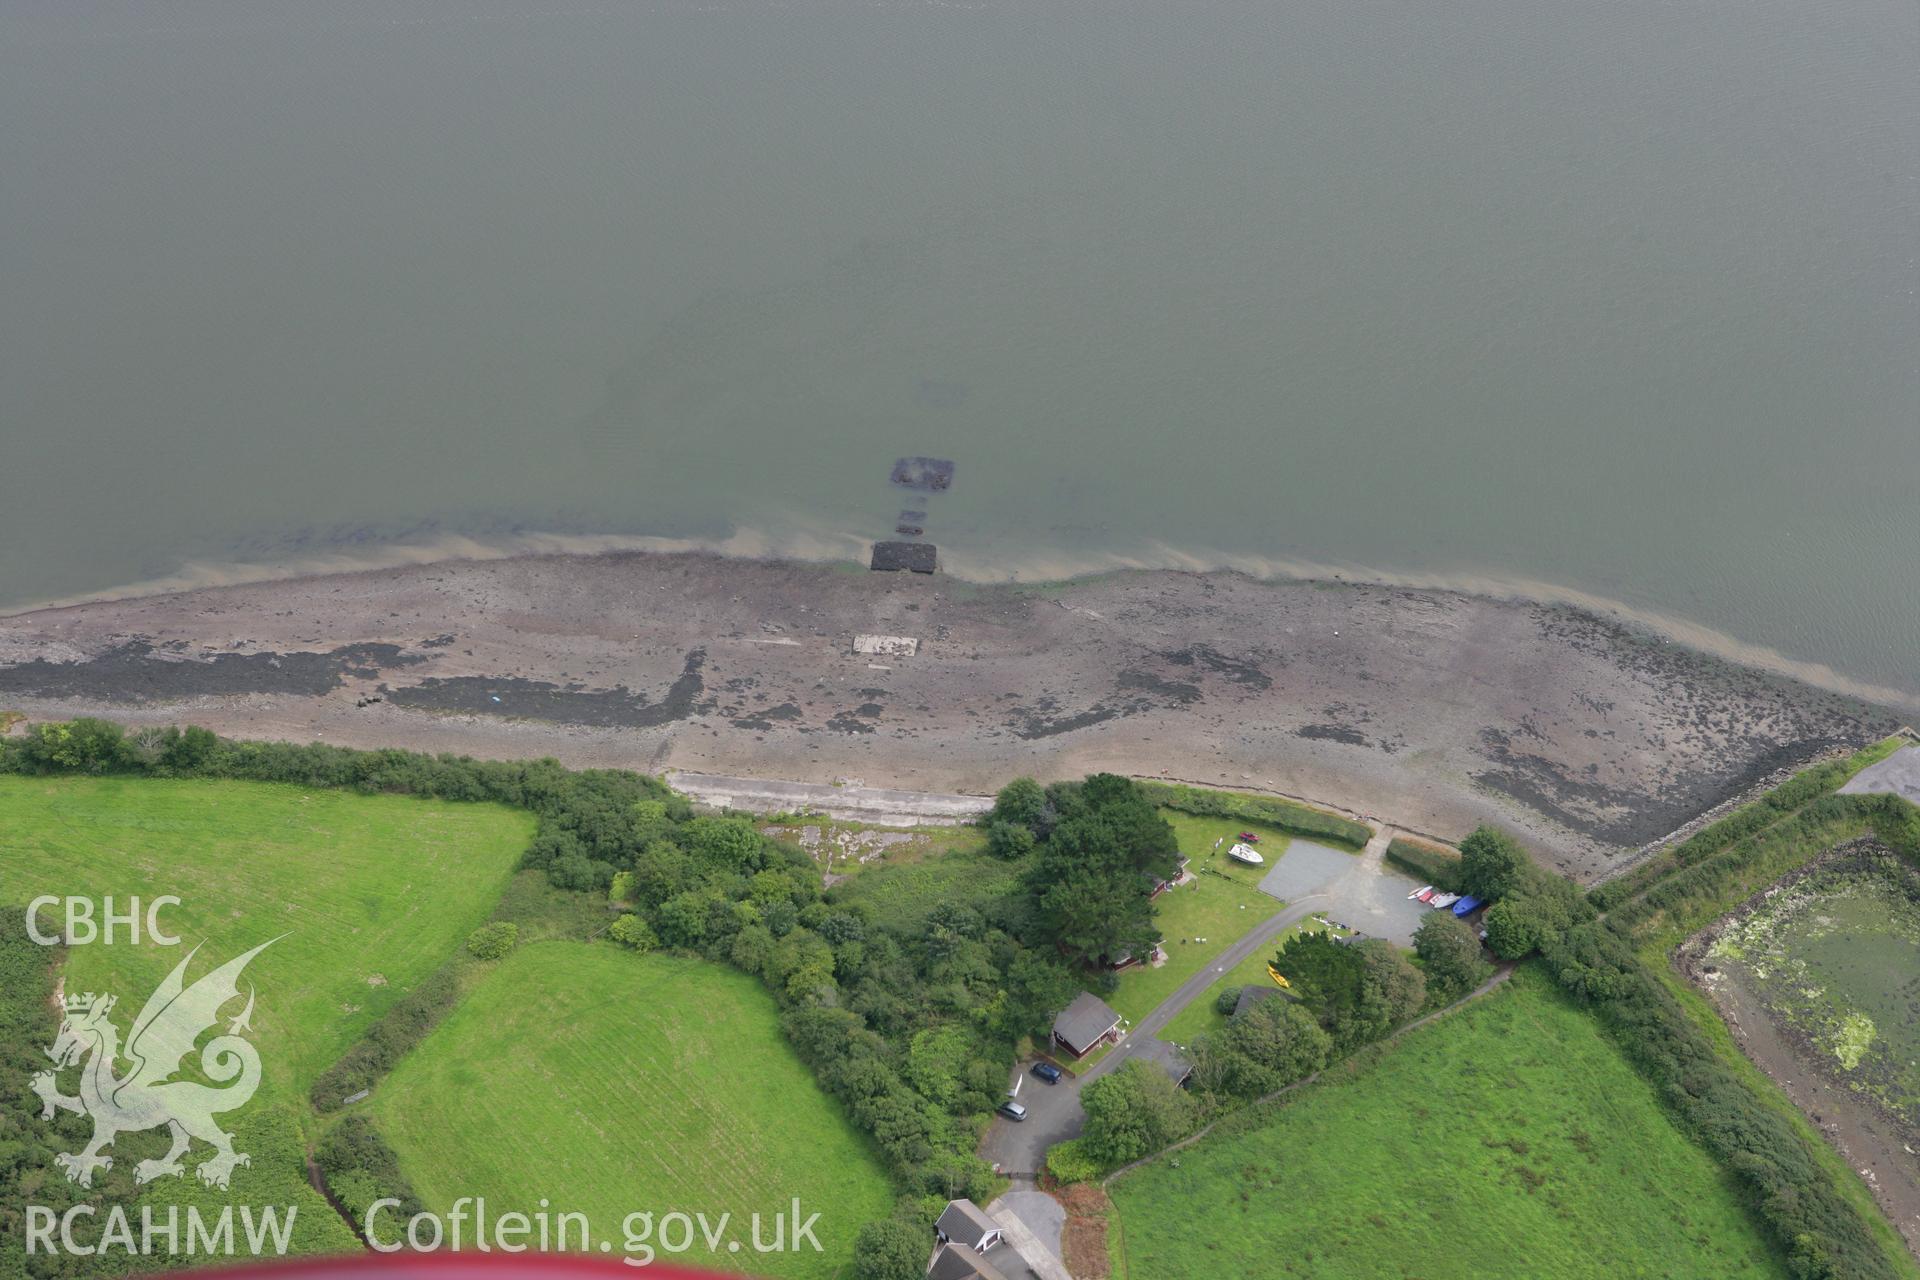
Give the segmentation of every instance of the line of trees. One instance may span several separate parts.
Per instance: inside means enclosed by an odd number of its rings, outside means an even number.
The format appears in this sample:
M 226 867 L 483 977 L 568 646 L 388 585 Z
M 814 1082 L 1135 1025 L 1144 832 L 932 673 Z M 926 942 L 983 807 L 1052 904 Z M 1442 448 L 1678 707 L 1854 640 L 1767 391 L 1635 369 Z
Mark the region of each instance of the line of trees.
M 817 868 L 805 851 L 765 837 L 744 817 L 698 816 L 659 780 L 620 770 L 569 771 L 555 761 L 491 762 L 456 756 L 224 740 L 201 728 L 126 731 L 103 719 L 36 725 L 22 738 L 0 740 L 0 772 L 226 778 L 501 803 L 531 810 L 538 822 L 523 862 L 562 889 L 592 897 L 623 913 L 609 925 L 611 940 L 636 949 L 665 946 L 736 966 L 761 978 L 782 1008 L 781 1026 L 801 1057 L 875 1143 L 904 1195 L 899 1222 L 878 1224 L 862 1238 L 899 1247 L 903 1222 L 924 1238 L 929 1214 L 949 1196 L 987 1196 L 996 1179 L 973 1150 L 1003 1091 L 1020 1039 L 1045 1034 L 1053 1016 L 1089 979 L 1086 966 L 1154 942 L 1152 885 L 1174 874 L 1178 855 L 1172 831 L 1131 781 L 1108 774 L 1046 788 L 1022 779 L 1003 792 L 988 830 L 993 853 L 1026 864 L 1013 892 L 987 900 L 935 902 L 913 926 L 884 926 L 863 903 L 823 893 Z M 315 1082 L 312 1101 L 324 1112 L 378 1081 L 453 1005 L 458 989 L 449 968 L 408 995 Z M 350 1205 L 384 1192 L 412 1195 L 373 1124 L 351 1117 L 333 1127 L 317 1158 L 340 1199 Z M 502 940 L 483 931 L 474 946 L 491 953 Z

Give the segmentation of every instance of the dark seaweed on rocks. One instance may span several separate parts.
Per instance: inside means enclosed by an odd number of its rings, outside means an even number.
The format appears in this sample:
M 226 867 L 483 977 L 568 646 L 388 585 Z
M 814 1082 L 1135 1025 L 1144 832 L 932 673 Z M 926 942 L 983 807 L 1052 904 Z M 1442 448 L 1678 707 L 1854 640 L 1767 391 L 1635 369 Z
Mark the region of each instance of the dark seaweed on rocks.
M 166 656 L 146 638 L 134 638 L 82 661 L 60 662 L 37 659 L 0 669 L 0 693 L 47 698 L 73 698 L 115 703 L 139 703 L 182 700 L 197 697 L 268 693 L 322 696 L 341 686 L 346 675 L 375 679 L 383 669 L 410 666 L 425 659 L 404 654 L 398 644 L 360 643 L 320 652 L 217 653 L 207 657 Z M 167 654 L 179 653 L 179 645 L 168 645 Z
M 649 701 L 620 686 L 605 690 L 511 677 L 476 676 L 426 679 L 418 684 L 387 690 L 387 698 L 399 705 L 444 712 L 492 715 L 595 727 L 651 728 L 683 720 L 693 714 L 703 687 L 704 650 L 687 653 L 682 674 L 658 701 Z

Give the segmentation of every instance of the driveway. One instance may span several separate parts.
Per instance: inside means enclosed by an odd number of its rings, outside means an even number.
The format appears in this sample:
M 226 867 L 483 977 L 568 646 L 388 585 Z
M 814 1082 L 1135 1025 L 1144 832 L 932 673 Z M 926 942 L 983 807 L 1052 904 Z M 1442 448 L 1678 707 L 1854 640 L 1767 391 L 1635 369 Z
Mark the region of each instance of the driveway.
M 1048 1147 L 1078 1135 L 1085 1121 L 1078 1094 L 1083 1081 L 1066 1074 L 1058 1084 L 1050 1086 L 1027 1071 L 1030 1062 L 1020 1064 L 1022 1082 L 1017 1100 L 1028 1108 L 1028 1118 L 1020 1123 L 996 1116 L 981 1145 L 979 1154 L 1013 1178 L 1034 1178 L 1043 1167 Z
M 1192 977 L 1138 1023 L 1120 1043 L 1082 1077 L 1066 1076 L 1052 1087 L 1027 1073 L 1025 1063 L 1019 1099 L 1028 1109 L 1028 1118 L 1020 1123 L 997 1116 L 982 1143 L 979 1153 L 1011 1177 L 1033 1177 L 1043 1168 L 1048 1147 L 1079 1135 L 1086 1120 L 1078 1093 L 1085 1084 L 1117 1069 L 1185 1007 L 1201 996 L 1221 974 L 1271 943 L 1275 937 L 1319 908 L 1317 899 L 1306 899 L 1292 905 L 1261 922 Z
M 1048 1147 L 1079 1135 L 1085 1123 L 1079 1089 L 1128 1062 L 1178 1014 L 1206 992 L 1221 975 L 1271 944 L 1284 931 L 1308 916 L 1321 913 L 1368 934 L 1408 946 L 1425 907 L 1404 898 L 1413 883 L 1383 866 L 1384 852 L 1394 829 L 1383 826 L 1358 856 L 1342 854 L 1343 864 L 1319 890 L 1305 895 L 1256 925 L 1141 1019 L 1109 1054 L 1081 1077 L 1068 1076 L 1052 1087 L 1027 1074 L 1023 1063 L 1020 1101 L 1029 1108 L 1028 1120 L 1019 1124 L 997 1116 L 982 1143 L 979 1153 L 1014 1178 L 1035 1176 L 1043 1167 Z

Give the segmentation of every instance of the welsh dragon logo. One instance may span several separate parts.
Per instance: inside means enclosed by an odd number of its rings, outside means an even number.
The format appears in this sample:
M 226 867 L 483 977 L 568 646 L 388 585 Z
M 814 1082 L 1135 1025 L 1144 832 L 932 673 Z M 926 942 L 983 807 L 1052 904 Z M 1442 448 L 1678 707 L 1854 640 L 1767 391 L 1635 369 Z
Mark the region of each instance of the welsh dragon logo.
M 64 1018 L 56 1041 L 46 1052 L 60 1071 L 82 1062 L 78 1096 L 59 1094 L 54 1070 L 35 1074 L 31 1088 L 43 1100 L 42 1119 L 52 1119 L 57 1108 L 92 1118 L 93 1137 L 79 1153 L 60 1153 L 55 1160 L 71 1182 L 90 1188 L 94 1171 L 112 1168 L 112 1158 L 101 1153 L 119 1134 L 167 1126 L 173 1145 L 162 1159 L 140 1161 L 135 1170 L 136 1183 L 185 1174 L 181 1160 L 196 1137 L 216 1150 L 194 1170 L 204 1184 L 226 1190 L 234 1167 L 251 1163 L 248 1155 L 234 1151 L 231 1135 L 220 1128 L 213 1116 L 242 1107 L 254 1094 L 262 1077 L 258 1052 L 240 1033 L 249 1030 L 255 997 L 250 986 L 244 1010 L 200 1050 L 199 1066 L 221 1088 L 174 1077 L 202 1034 L 218 1022 L 220 1008 L 239 996 L 238 979 L 243 969 L 276 938 L 242 954 L 187 987 L 183 976 L 198 947 L 179 963 L 146 1001 L 122 1050 L 118 1031 L 109 1017 L 118 1000 L 112 995 L 91 993 L 63 998 Z M 115 1064 L 123 1056 L 131 1069 L 116 1077 Z

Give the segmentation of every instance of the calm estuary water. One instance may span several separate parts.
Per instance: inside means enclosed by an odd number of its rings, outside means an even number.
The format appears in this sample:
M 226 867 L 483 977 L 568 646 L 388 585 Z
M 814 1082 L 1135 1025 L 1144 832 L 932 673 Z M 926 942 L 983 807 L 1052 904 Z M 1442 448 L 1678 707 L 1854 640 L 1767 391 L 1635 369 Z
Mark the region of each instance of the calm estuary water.
M 1159 4 L 679 3 L 125 4 L 12 0 L 0 10 L 0 608 L 216 565 L 539 532 L 717 538 L 750 529 L 745 545 L 830 551 L 888 535 L 905 495 L 886 482 L 898 454 L 954 458 L 956 486 L 926 502 L 928 535 L 967 574 L 1034 577 L 1117 562 L 1315 564 L 1456 579 L 1543 582 L 1694 622 L 1879 683 L 1920 691 L 1920 14 L 1909 0 L 1696 0 L 1605 5 L 1492 0 L 1413 6 L 1365 0 Z

